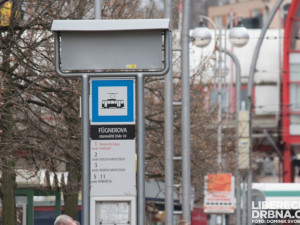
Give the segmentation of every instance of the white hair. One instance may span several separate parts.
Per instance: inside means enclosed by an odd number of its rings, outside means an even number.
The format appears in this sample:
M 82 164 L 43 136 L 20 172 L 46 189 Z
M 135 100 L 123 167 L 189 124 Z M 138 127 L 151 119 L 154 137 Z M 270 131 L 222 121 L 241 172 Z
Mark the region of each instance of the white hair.
M 63 214 L 59 216 L 58 216 L 55 221 L 54 224 L 55 225 L 68 225 L 69 222 L 73 222 L 73 220 L 70 216 Z

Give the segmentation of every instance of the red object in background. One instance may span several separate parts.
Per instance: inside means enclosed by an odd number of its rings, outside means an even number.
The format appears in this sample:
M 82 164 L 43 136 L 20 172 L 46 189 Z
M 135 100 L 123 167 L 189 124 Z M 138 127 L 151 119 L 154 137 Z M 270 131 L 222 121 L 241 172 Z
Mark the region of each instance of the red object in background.
M 283 60 L 283 64 L 281 100 L 282 131 L 282 140 L 284 144 L 283 155 L 284 159 L 283 164 L 283 182 L 287 183 L 294 182 L 294 168 L 291 159 L 293 155 L 292 146 L 300 144 L 300 135 L 291 134 L 290 130 L 291 116 L 291 106 L 290 91 L 290 87 L 293 82 L 290 78 L 290 53 L 300 53 L 299 49 L 292 45 L 293 40 L 295 43 L 294 33 L 299 23 L 300 18 L 298 14 L 300 4 L 300 0 L 293 0 L 290 5 L 286 20 L 284 37 L 292 37 L 290 38 L 284 38 Z M 293 27 L 295 30 L 293 32 Z M 295 113 L 299 114 L 298 112 Z
M 203 211 L 203 209 L 199 208 L 194 208 L 191 214 L 191 225 L 207 225 L 208 223 L 207 216 Z
M 232 181 L 231 183 L 232 175 L 230 174 L 207 174 L 208 183 L 207 184 L 207 191 L 210 192 L 214 193 L 223 192 L 231 192 L 231 188 Z

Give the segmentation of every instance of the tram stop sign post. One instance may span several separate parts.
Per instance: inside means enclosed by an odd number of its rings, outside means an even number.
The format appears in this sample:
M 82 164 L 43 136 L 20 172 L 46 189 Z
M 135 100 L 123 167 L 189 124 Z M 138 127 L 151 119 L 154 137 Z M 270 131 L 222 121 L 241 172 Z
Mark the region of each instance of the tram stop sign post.
M 97 223 L 103 221 L 108 210 L 113 211 L 115 217 L 121 219 L 119 222 L 126 222 L 127 219 L 130 225 L 145 224 L 145 206 L 144 143 L 144 76 L 161 76 L 166 74 L 170 68 L 171 44 L 171 34 L 170 30 L 169 19 L 136 19 L 132 20 L 54 20 L 51 29 L 54 33 L 55 45 L 55 68 L 57 73 L 61 76 L 67 78 L 82 77 L 82 96 L 81 100 L 82 120 L 82 224 L 85 225 Z M 107 79 L 136 77 L 137 101 L 136 105 L 137 111 L 137 153 L 138 159 L 137 182 L 137 196 L 130 195 L 116 196 L 115 193 L 106 193 L 102 196 L 92 196 L 90 190 L 91 185 L 90 174 L 90 125 L 90 108 L 93 110 L 93 101 L 90 107 L 90 77 Z M 109 219 L 108 224 L 117 222 Z M 131 175 L 135 177 L 135 172 Z

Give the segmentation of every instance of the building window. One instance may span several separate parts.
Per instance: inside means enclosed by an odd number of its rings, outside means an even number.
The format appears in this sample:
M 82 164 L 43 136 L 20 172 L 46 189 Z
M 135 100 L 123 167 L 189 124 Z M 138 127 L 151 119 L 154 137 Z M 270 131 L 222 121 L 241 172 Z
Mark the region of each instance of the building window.
M 291 47 L 290 45 L 291 50 L 300 50 L 300 29 L 299 31 L 300 26 L 300 22 L 298 21 L 294 21 L 293 24 L 291 34 Z
M 300 97 L 299 99 L 300 93 L 300 84 L 295 84 L 291 83 L 290 88 L 290 111 L 295 113 L 300 112 Z
M 265 160 L 265 175 L 268 176 L 273 175 L 274 168 L 273 163 L 273 158 L 271 158 L 267 157 Z
M 260 9 L 253 9 L 251 13 L 252 15 L 252 17 L 257 17 L 261 14 Z
M 291 135 L 299 135 L 300 133 L 300 97 L 299 99 L 300 93 L 300 74 L 299 76 L 300 70 L 300 59 L 299 61 L 300 54 L 298 53 L 291 53 L 290 56 L 290 131 Z
M 291 4 L 287 4 L 283 6 L 282 9 L 282 17 L 284 20 L 284 24 L 285 24 L 288 12 L 290 5 Z
M 216 16 L 215 19 L 215 23 L 217 27 L 223 27 L 223 16 Z

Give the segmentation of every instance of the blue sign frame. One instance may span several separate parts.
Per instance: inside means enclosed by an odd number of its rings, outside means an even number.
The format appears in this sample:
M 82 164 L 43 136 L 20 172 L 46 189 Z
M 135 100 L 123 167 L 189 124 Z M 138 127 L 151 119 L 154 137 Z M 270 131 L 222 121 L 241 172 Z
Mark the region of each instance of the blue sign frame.
M 114 123 L 116 122 L 121 123 L 131 123 L 135 122 L 134 111 L 134 80 L 124 80 L 110 80 L 104 79 L 106 80 L 91 80 L 91 94 L 92 98 L 91 111 L 91 122 L 94 123 Z M 101 104 L 99 101 L 99 87 L 126 87 L 127 89 L 127 115 L 99 115 L 99 104 Z

